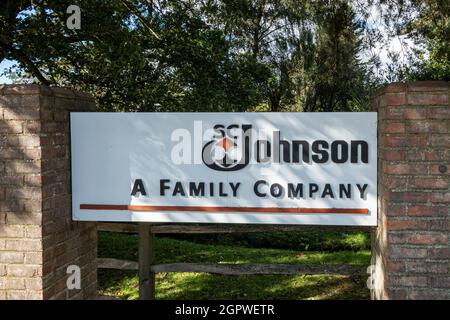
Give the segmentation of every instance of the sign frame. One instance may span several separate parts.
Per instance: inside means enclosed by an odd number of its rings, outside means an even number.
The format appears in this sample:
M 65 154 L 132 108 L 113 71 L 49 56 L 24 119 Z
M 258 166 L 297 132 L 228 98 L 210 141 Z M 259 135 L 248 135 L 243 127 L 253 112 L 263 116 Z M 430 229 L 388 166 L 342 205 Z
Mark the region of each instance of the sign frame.
M 85 221 L 207 223 L 280 224 L 377 226 L 377 112 L 309 113 L 116 113 L 100 112 L 96 113 L 70 112 L 71 125 L 73 220 Z M 205 136 L 205 129 L 213 127 L 222 122 L 225 131 L 230 124 L 240 126 L 251 124 L 253 129 L 266 129 L 270 134 L 264 136 L 273 148 L 268 163 L 252 162 L 222 167 L 205 161 L 205 146 L 209 143 Z M 302 196 L 312 192 L 317 184 L 326 195 L 346 194 L 341 186 L 352 182 L 351 200 L 355 200 L 359 191 L 362 199 L 356 204 L 368 203 L 364 206 L 350 204 L 345 206 L 340 201 L 319 201 L 322 205 L 293 204 L 292 198 L 284 200 L 285 206 L 272 199 L 272 186 L 277 183 L 286 195 L 302 184 Z M 202 137 L 201 143 L 190 142 L 192 164 L 183 163 L 167 166 L 173 156 L 173 150 L 182 134 L 177 129 L 187 130 L 195 138 L 196 133 Z M 193 197 L 182 200 L 193 191 L 185 189 L 180 197 L 168 196 L 177 187 L 172 183 L 177 176 L 183 176 L 184 186 L 204 181 L 204 190 L 213 179 L 215 194 L 203 201 Z M 332 178 L 332 171 L 351 170 L 362 176 L 360 184 L 354 179 L 348 179 L 336 189 L 326 192 L 326 179 Z M 236 187 L 228 176 L 245 180 L 247 175 L 252 175 L 255 183 L 260 182 L 258 186 L 253 185 L 254 192 L 269 195 L 262 206 L 259 197 L 255 203 L 248 195 L 251 188 L 246 184 L 246 196 L 239 197 L 243 184 Z M 271 177 L 282 175 L 284 166 L 303 169 L 294 174 L 289 170 L 288 177 L 299 175 L 302 181 L 290 189 L 289 180 L 283 185 L 280 179 L 270 182 L 266 181 Z M 313 162 L 314 146 L 317 141 L 328 141 L 328 162 Z M 157 179 L 160 189 L 167 187 L 166 202 L 157 198 Z M 177 174 L 169 174 L 167 179 L 163 176 L 155 177 L 157 165 L 161 171 L 176 170 Z M 368 147 L 368 159 L 364 159 L 363 144 L 357 141 L 367 141 Z M 202 172 L 202 179 L 193 179 L 189 171 Z M 130 173 L 127 185 L 119 168 Z M 305 163 L 305 145 L 309 147 L 309 164 Z M 203 132 L 196 127 L 195 121 L 203 121 Z M 285 158 L 285 151 L 290 142 L 290 158 Z M 236 192 L 235 201 L 225 201 L 221 198 L 229 198 Z M 324 176 L 319 182 L 313 182 L 318 173 Z M 124 147 L 129 157 L 119 154 Z M 257 175 L 266 170 L 264 178 L 259 179 Z M 255 139 L 255 151 L 259 142 L 265 139 Z M 148 144 L 152 144 L 161 150 L 150 149 Z M 276 149 L 279 162 L 271 163 L 275 158 Z M 293 146 L 303 151 L 295 154 Z M 366 195 L 360 190 L 367 185 Z M 346 161 L 342 162 L 346 150 L 347 154 Z M 120 182 L 121 188 L 112 188 Z M 223 184 L 214 178 L 221 177 Z M 273 133 L 278 131 L 278 141 Z M 171 136 L 161 138 L 162 133 Z M 336 144 L 336 156 L 332 151 Z M 234 128 L 245 133 L 243 128 Z M 279 167 L 274 172 L 270 167 Z M 240 142 L 244 145 L 245 135 Z M 155 163 L 155 157 L 161 162 Z M 303 181 L 308 176 L 309 182 Z M 171 148 L 166 147 L 172 142 Z M 281 142 L 275 147 L 277 141 Z

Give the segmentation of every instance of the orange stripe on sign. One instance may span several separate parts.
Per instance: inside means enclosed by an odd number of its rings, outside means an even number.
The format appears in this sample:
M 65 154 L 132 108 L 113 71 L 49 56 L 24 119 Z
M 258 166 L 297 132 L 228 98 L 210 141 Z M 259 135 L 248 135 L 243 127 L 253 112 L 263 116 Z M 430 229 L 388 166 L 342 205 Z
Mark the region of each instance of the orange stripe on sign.
M 206 206 L 162 206 L 140 205 L 117 205 L 95 204 L 80 204 L 80 210 L 118 210 L 141 211 L 190 211 L 213 212 L 256 212 L 279 213 L 317 213 L 340 214 L 368 214 L 369 210 L 366 208 L 291 208 L 269 207 L 224 207 L 218 206 L 214 207 Z

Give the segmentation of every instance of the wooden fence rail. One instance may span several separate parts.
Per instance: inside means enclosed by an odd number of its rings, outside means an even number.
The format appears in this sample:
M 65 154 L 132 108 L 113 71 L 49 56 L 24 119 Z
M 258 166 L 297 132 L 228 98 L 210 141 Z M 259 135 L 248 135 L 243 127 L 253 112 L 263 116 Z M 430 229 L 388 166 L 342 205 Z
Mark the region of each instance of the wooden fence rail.
M 151 271 L 155 273 L 168 272 L 196 272 L 226 275 L 315 275 L 326 274 L 345 275 L 360 274 L 365 272 L 366 266 L 346 264 L 284 264 L 280 263 L 276 264 L 214 264 L 192 263 L 172 263 L 168 264 L 155 264 L 150 267 Z M 138 270 L 139 267 L 138 262 L 106 258 L 100 258 L 98 261 L 98 268 L 107 269 L 132 270 Z

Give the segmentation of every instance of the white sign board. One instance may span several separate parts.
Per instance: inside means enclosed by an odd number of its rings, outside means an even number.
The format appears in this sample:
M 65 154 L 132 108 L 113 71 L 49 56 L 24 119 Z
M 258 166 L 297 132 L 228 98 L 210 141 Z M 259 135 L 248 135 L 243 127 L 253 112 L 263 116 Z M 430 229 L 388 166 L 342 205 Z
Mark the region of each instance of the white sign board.
M 153 222 L 284 224 L 357 225 L 375 226 L 377 218 L 377 113 L 71 113 L 72 186 L 73 219 L 85 221 L 120 221 Z

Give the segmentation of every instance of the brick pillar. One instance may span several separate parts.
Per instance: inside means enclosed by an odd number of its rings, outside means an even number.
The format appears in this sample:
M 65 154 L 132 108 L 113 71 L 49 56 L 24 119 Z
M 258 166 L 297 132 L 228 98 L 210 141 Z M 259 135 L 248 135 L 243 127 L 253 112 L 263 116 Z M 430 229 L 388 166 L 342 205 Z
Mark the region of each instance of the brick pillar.
M 450 248 L 449 244 L 450 222 L 449 204 L 450 200 L 449 182 L 450 162 L 450 127 L 449 82 L 416 82 L 414 83 L 397 83 L 386 86 L 376 94 L 373 101 L 379 117 L 378 140 L 379 175 L 378 180 L 378 226 L 372 237 L 372 263 L 375 267 L 375 285 L 372 291 L 372 298 L 379 299 L 450 299 Z
M 0 299 L 78 299 L 95 297 L 97 281 L 96 271 L 96 254 L 97 240 L 95 223 L 72 222 L 71 217 L 70 155 L 69 111 L 79 111 L 94 110 L 95 106 L 91 96 L 69 90 L 32 85 L 0 85 Z M 81 290 L 68 290 L 66 284 L 67 276 L 66 272 L 69 265 L 78 265 L 81 269 Z

